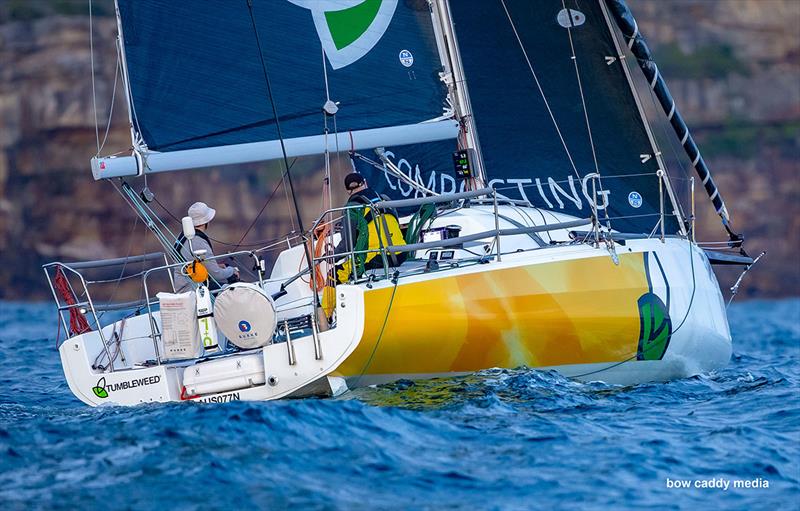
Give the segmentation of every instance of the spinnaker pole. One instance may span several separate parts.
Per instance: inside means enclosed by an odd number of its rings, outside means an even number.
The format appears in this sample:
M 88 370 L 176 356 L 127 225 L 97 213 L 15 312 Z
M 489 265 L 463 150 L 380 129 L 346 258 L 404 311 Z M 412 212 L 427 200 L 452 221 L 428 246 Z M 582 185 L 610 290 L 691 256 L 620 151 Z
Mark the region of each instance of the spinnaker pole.
M 636 58 L 639 67 L 646 78 L 660 105 L 693 165 L 705 188 L 732 241 L 741 242 L 742 236 L 734 232 L 730 225 L 730 217 L 724 201 L 712 177 L 709 169 L 682 116 L 678 110 L 675 102 L 653 58 L 650 50 L 638 27 L 636 20 L 624 0 L 600 0 L 606 2 L 616 24 L 627 42 L 628 47 Z

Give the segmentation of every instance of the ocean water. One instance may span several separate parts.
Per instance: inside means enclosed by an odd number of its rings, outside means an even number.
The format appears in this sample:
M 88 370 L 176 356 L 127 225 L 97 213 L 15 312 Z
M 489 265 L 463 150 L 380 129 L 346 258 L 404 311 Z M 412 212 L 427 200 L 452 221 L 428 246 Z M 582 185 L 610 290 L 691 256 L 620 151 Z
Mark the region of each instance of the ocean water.
M 464 377 L 360 389 L 337 399 L 251 403 L 146 405 L 134 408 L 89 408 L 74 398 L 65 383 L 54 344 L 57 328 L 55 309 L 49 304 L 0 303 L 0 501 L 3 509 L 466 509 L 696 509 L 798 509 L 800 491 L 800 300 L 740 302 L 729 309 L 735 352 L 730 364 L 720 371 L 670 383 L 625 387 L 571 382 L 554 373 L 525 369 L 491 370 Z M 734 488 L 735 481 L 747 481 L 756 488 Z M 675 481 L 688 482 L 690 489 L 674 488 Z

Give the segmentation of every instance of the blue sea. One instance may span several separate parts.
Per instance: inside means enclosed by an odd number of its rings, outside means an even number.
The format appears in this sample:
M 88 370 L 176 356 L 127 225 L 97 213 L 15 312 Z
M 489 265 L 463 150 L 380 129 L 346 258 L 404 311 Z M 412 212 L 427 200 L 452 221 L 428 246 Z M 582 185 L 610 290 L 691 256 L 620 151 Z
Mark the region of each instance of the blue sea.
M 726 369 L 680 381 L 625 387 L 571 382 L 555 373 L 524 369 L 487 371 L 464 377 L 360 389 L 337 399 L 201 405 L 179 404 L 89 408 L 74 398 L 66 385 L 55 346 L 56 312 L 50 304 L 0 303 L 0 501 L 5 509 L 375 509 L 661 509 L 798 509 L 800 494 L 800 300 L 736 302 L 730 309 L 735 354 Z

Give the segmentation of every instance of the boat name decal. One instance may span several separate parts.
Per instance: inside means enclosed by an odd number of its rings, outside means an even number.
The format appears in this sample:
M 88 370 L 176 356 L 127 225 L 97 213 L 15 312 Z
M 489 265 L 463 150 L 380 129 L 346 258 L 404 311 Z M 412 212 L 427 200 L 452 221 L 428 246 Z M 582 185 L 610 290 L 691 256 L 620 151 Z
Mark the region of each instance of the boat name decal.
M 103 399 L 107 398 L 109 396 L 109 392 L 116 392 L 144 386 L 159 384 L 161 377 L 158 375 L 154 375 L 147 377 L 139 378 L 131 380 L 114 383 L 107 383 L 105 377 L 101 377 L 92 389 L 93 394 L 97 397 Z

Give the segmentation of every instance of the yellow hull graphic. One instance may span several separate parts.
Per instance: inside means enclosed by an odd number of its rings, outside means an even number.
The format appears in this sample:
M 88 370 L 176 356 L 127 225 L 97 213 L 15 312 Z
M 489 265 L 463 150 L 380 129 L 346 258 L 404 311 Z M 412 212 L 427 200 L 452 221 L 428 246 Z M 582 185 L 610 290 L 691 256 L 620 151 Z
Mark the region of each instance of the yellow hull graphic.
M 536 367 L 621 361 L 636 357 L 640 328 L 637 299 L 649 290 L 643 253 L 620 254 L 620 265 L 616 267 L 608 256 L 579 259 L 493 270 L 438 278 L 365 292 L 365 330 L 358 348 L 336 371 L 343 376 L 422 374 L 475 371 L 492 367 L 516 367 L 522 365 Z

